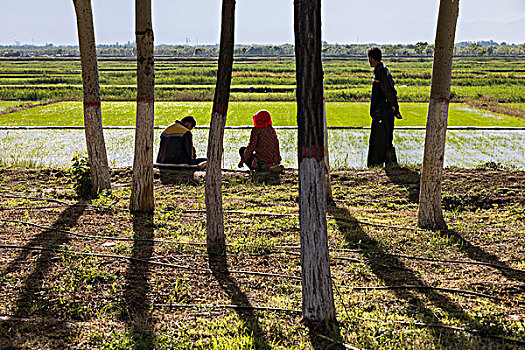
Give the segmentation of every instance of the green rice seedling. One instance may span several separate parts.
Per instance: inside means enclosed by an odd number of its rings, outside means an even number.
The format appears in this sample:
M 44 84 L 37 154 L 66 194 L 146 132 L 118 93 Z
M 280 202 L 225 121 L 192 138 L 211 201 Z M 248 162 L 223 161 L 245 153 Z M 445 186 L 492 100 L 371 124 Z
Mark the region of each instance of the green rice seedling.
M 83 108 L 81 102 L 62 102 L 7 114 L 0 116 L 0 125 L 7 126 L 83 126 Z M 271 113 L 273 122 L 276 127 L 297 125 L 296 102 L 271 101 L 247 102 L 230 102 L 226 126 L 253 126 L 251 116 L 261 109 L 266 109 Z M 524 119 L 473 109 L 463 104 L 450 103 L 448 126 L 509 127 L 525 127 Z M 197 128 L 209 125 L 212 105 L 210 102 L 185 102 L 156 102 L 155 107 L 155 126 L 166 126 L 187 115 L 192 115 L 198 120 Z M 368 102 L 328 102 L 326 105 L 328 127 L 368 127 L 371 123 Z M 103 126 L 134 126 L 135 122 L 136 106 L 134 102 L 102 102 L 102 108 Z M 400 127 L 409 126 L 425 126 L 428 110 L 428 103 L 401 103 L 400 108 L 403 116 L 402 120 L 396 120 L 396 126 Z

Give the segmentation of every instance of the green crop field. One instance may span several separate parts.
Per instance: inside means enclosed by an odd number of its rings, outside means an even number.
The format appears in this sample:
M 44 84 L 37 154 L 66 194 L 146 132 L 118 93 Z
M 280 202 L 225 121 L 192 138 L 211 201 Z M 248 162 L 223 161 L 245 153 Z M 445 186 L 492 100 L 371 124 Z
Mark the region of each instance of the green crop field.
M 24 104 L 16 101 L 0 101 L 0 113 L 16 107 L 17 107 Z
M 9 112 L 16 109 L 24 107 L 32 106 L 33 105 L 38 104 L 38 102 L 34 101 L 0 101 L 0 114 Z
M 513 107 L 514 108 L 525 110 L 525 103 L 505 103 L 504 105 Z
M 7 114 L 0 115 L 0 126 L 83 126 L 83 111 L 81 102 L 62 102 L 32 108 Z M 267 109 L 271 113 L 275 126 L 296 126 L 296 102 L 267 102 L 231 102 L 228 112 L 227 126 L 253 125 L 251 116 L 260 109 Z M 525 119 L 477 110 L 460 103 L 451 103 L 449 114 L 449 126 L 516 127 L 525 127 Z M 156 102 L 155 107 L 155 126 L 165 126 L 187 115 L 193 115 L 198 120 L 198 126 L 205 126 L 210 124 L 212 102 Z M 330 102 L 326 104 L 327 116 L 327 122 L 329 126 L 339 126 L 361 127 L 370 125 L 369 108 L 368 102 Z M 136 104 L 132 102 L 102 102 L 102 109 L 103 124 L 107 126 L 131 126 L 135 125 Z M 423 103 L 401 103 L 400 108 L 404 118 L 396 121 L 396 126 L 425 126 L 429 104 Z
M 82 99 L 81 65 L 78 58 L 0 58 L 0 100 L 59 100 L 77 101 Z M 490 97 L 501 102 L 525 102 L 525 57 L 461 57 L 454 59 L 451 93 L 452 100 L 457 102 L 469 98 Z M 250 58 L 236 57 L 233 69 L 231 101 L 293 101 L 295 97 L 295 62 L 293 58 Z M 200 57 L 170 58 L 157 58 L 155 69 L 156 99 L 168 101 L 211 101 L 216 81 L 217 59 Z M 324 57 L 324 65 L 326 98 L 330 101 L 363 101 L 369 98 L 372 73 L 366 58 L 338 58 Z M 384 59 L 395 79 L 401 101 L 411 102 L 428 100 L 432 65 L 432 58 L 394 58 Z M 101 93 L 103 100 L 134 100 L 136 96 L 136 61 L 131 58 L 100 58 L 99 63 Z
M 0 99 L 18 101 L 0 101 L 0 126 L 83 126 L 81 65 L 78 58 L 0 58 Z M 454 59 L 448 125 L 476 127 L 525 127 L 522 110 L 525 99 L 525 57 L 468 57 Z M 237 57 L 234 63 L 227 126 L 253 125 L 251 116 L 260 109 L 268 109 L 272 115 L 275 126 L 296 126 L 295 77 L 295 63 L 293 58 L 255 58 Z M 163 127 L 187 115 L 196 117 L 199 127 L 209 126 L 217 69 L 217 59 L 197 57 L 171 58 L 161 57 L 156 60 L 155 126 Z M 372 71 L 365 58 L 336 58 L 324 57 L 324 67 L 327 122 L 329 127 L 366 127 L 370 125 L 369 106 Z M 86 150 L 82 131 L 37 130 L 33 131 L 0 130 L 0 163 L 36 166 L 66 166 L 74 153 Z M 494 161 L 524 169 L 525 164 L 515 156 L 523 153 L 523 132 L 469 132 L 455 131 L 448 134 L 445 165 L 472 167 L 485 162 Z M 136 115 L 136 62 L 134 58 L 105 58 L 99 59 L 103 125 L 108 126 L 134 126 Z M 385 61 L 395 78 L 403 119 L 395 121 L 397 127 L 425 127 L 430 91 L 432 58 L 386 58 Z M 339 168 L 363 168 L 369 131 L 330 130 L 329 139 L 332 165 Z M 133 146 L 133 131 L 106 130 L 105 134 L 111 166 L 130 166 Z M 397 130 L 395 140 L 401 161 L 407 164 L 420 164 L 425 131 Z M 236 167 L 237 148 L 247 143 L 249 130 L 227 130 L 224 141 L 225 152 L 224 167 Z M 279 130 L 284 165 L 296 167 L 296 130 Z M 198 154 L 205 155 L 207 142 L 207 130 L 195 130 L 195 141 Z M 482 109 L 486 102 L 492 111 Z M 157 148 L 159 130 L 155 140 Z

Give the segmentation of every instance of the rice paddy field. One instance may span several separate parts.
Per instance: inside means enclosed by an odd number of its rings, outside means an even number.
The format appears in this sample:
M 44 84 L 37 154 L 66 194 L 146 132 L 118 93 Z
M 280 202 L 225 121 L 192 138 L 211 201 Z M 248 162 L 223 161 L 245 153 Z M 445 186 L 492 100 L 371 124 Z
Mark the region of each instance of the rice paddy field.
M 0 115 L 0 126 L 83 126 L 83 108 L 81 102 L 60 102 L 26 109 L 11 113 Z M 296 103 L 285 101 L 267 101 L 263 102 L 249 101 L 230 102 L 226 126 L 253 125 L 251 116 L 261 109 L 266 109 L 271 113 L 274 126 L 296 126 Z M 467 105 L 462 103 L 451 103 L 449 113 L 448 126 L 502 127 L 525 127 L 525 119 L 518 118 L 471 108 Z M 155 107 L 155 126 L 166 126 L 187 115 L 193 115 L 197 120 L 197 126 L 205 126 L 210 124 L 212 102 L 191 101 L 187 102 L 174 101 L 170 102 L 156 102 Z M 370 125 L 369 102 L 328 102 L 326 105 L 327 123 L 329 127 L 364 127 Z M 132 102 L 102 102 L 102 109 L 103 126 L 135 126 L 136 104 Z M 418 126 L 425 127 L 429 104 L 423 103 L 406 102 L 401 104 L 402 120 L 396 120 L 397 127 Z M 14 102 L 0 102 L 0 109 L 6 104 L 5 108 Z
M 0 130 L 0 166 L 17 165 L 31 167 L 67 167 L 75 153 L 85 152 L 84 130 Z M 445 167 L 454 167 L 473 168 L 492 162 L 512 169 L 525 169 L 525 131 L 459 130 L 449 130 L 445 154 Z M 329 130 L 329 141 L 330 161 L 332 168 L 346 168 L 363 169 L 366 165 L 369 131 L 365 128 L 356 130 Z M 112 167 L 127 167 L 132 165 L 133 157 L 134 130 L 105 130 L 105 138 L 109 161 Z M 411 166 L 421 165 L 422 161 L 425 132 L 421 130 L 396 130 L 394 138 L 394 142 L 400 163 Z M 250 130 L 226 129 L 225 134 L 223 168 L 234 169 L 238 162 L 238 148 L 248 145 Z M 297 133 L 295 129 L 277 129 L 283 163 L 286 167 L 297 168 L 296 151 Z M 194 133 L 194 142 L 198 156 L 205 157 L 207 149 L 208 129 L 196 129 Z M 154 151 L 156 156 L 160 140 L 160 130 L 155 130 Z
M 490 162 L 495 162 L 512 168 L 525 169 L 525 129 L 525 119 L 473 109 L 462 103 L 455 103 L 450 105 L 449 122 L 445 166 L 474 167 Z M 3 128 L 0 132 L 0 165 L 23 165 L 33 167 L 67 167 L 73 155 L 86 149 L 83 129 L 11 129 Z M 227 127 L 225 134 L 223 168 L 234 169 L 238 161 L 238 149 L 248 143 L 250 130 L 234 128 L 249 125 L 253 114 L 261 108 L 271 111 L 278 132 L 284 166 L 297 168 L 296 158 L 297 130 L 293 128 L 296 124 L 296 104 L 292 102 L 232 102 L 230 106 Z M 332 168 L 364 168 L 366 164 L 370 118 L 368 114 L 368 104 L 363 102 L 330 102 L 326 106 L 329 129 L 329 147 Z M 43 127 L 83 126 L 82 102 L 61 102 L 25 109 L 0 116 L 0 127 L 20 127 L 24 126 Z M 411 127 L 425 127 L 428 106 L 424 103 L 401 103 L 404 118 L 398 121 L 394 140 L 400 162 L 409 165 L 421 165 L 425 131 Z M 155 108 L 156 114 L 155 155 L 159 146 L 161 128 L 186 115 L 194 115 L 200 125 L 194 132 L 194 141 L 198 156 L 206 156 L 208 131 L 205 127 L 210 121 L 211 102 L 157 102 Z M 105 129 L 105 137 L 110 165 L 114 167 L 132 166 L 133 157 L 134 129 Z M 134 102 L 103 102 L 102 109 L 104 126 L 134 126 L 135 106 Z M 511 130 L 457 130 L 453 127 L 472 127 L 488 127 L 515 128 Z M 343 127 L 358 128 L 354 129 L 338 129 Z
M 0 58 L 0 111 L 0 165 L 48 166 L 59 167 L 67 166 L 74 153 L 85 151 L 83 130 L 52 129 L 22 130 L 14 127 L 83 127 L 81 66 L 78 58 Z M 472 167 L 489 162 L 496 162 L 520 169 L 524 169 L 525 137 L 525 121 L 523 109 L 525 98 L 525 59 L 521 57 L 477 58 L 455 58 L 452 82 L 452 91 L 448 122 L 449 128 L 445 166 Z M 268 109 L 278 130 L 285 166 L 296 167 L 296 133 L 295 66 L 293 58 L 240 58 L 235 59 L 230 103 L 226 128 L 252 125 L 251 116 L 260 109 Z M 365 128 L 361 129 L 330 129 L 329 144 L 332 167 L 362 168 L 365 162 L 370 121 L 368 105 L 372 72 L 365 58 L 336 58 L 324 57 L 327 124 L 332 128 Z M 217 63 L 215 58 L 161 58 L 156 61 L 155 147 L 158 147 L 159 137 L 162 128 L 187 115 L 197 118 L 198 127 L 195 131 L 195 143 L 199 155 L 206 156 L 207 130 L 201 128 L 209 126 Z M 412 128 L 425 128 L 427 115 L 432 63 L 430 58 L 393 58 L 384 59 L 394 76 L 401 104 L 402 120 L 396 120 L 395 141 L 400 162 L 411 165 L 421 164 L 425 131 Z M 103 126 L 134 127 L 135 121 L 136 71 L 134 58 L 99 58 Z M 108 153 L 112 166 L 131 166 L 134 130 L 105 130 Z M 237 163 L 237 149 L 248 142 L 249 130 L 226 129 L 223 167 L 232 169 Z M 486 110 L 465 103 L 470 99 L 486 101 L 517 111 L 513 113 Z M 453 130 L 457 127 L 508 128 L 512 130 Z
M 82 100 L 81 65 L 78 57 L 52 58 L 0 58 L 0 100 Z M 525 102 L 525 57 L 459 57 L 454 59 L 451 93 L 452 102 L 461 102 L 468 98 L 490 97 L 500 102 Z M 269 57 L 259 58 L 236 57 L 233 68 L 231 101 L 295 101 L 295 62 L 293 57 Z M 212 101 L 217 70 L 217 59 L 198 57 L 156 57 L 155 72 L 156 99 L 170 101 Z M 325 77 L 324 82 L 326 98 L 330 101 L 365 101 L 369 99 L 372 71 L 365 57 L 340 58 L 324 57 L 323 62 Z M 394 76 L 400 100 L 405 102 L 426 101 L 429 95 L 431 78 L 432 58 L 412 58 L 386 57 L 385 62 Z M 103 100 L 134 100 L 136 96 L 136 58 L 114 57 L 100 57 L 99 62 L 101 93 Z

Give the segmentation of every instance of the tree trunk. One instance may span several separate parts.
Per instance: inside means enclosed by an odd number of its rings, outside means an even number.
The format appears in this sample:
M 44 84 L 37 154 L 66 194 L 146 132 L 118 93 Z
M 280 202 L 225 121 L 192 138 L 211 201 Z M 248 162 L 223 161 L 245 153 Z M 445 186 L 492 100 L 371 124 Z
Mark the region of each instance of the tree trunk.
M 154 105 L 154 39 L 152 27 L 151 12 L 151 0 L 136 0 L 136 35 L 137 57 L 137 100 L 136 123 L 135 144 L 133 170 L 132 189 L 130 203 L 130 210 L 137 212 L 152 212 L 154 208 L 153 185 L 153 147 Z
M 215 269 L 225 269 L 226 255 L 223 214 L 221 164 L 223 152 L 223 141 L 230 90 L 233 63 L 235 0 L 223 0 L 222 7 L 221 34 L 217 78 L 211 121 L 209 134 L 207 156 L 207 168 L 205 186 L 205 193 L 207 224 L 207 246 L 210 268 Z
M 76 14 L 82 71 L 83 89 L 84 117 L 85 132 L 88 155 L 91 171 L 91 177 L 92 193 L 96 194 L 99 190 L 111 188 L 110 175 L 105 144 L 102 126 L 100 90 L 94 31 L 92 10 L 90 0 L 73 0 Z
M 298 145 L 300 231 L 302 278 L 302 312 L 306 321 L 315 323 L 334 322 L 336 318 L 331 282 L 327 233 L 325 186 L 324 151 L 323 102 L 323 74 L 321 56 L 321 0 L 294 0 L 295 54 L 296 58 Z
M 323 87 L 323 125 L 324 143 L 323 141 L 324 149 L 324 158 L 325 180 L 325 186 L 326 198 L 327 202 L 334 202 L 333 197 L 331 185 L 330 166 L 329 158 L 328 137 L 327 121 L 326 110 L 326 100 L 324 90 L 324 84 Z
M 455 32 L 459 9 L 459 0 L 441 0 L 440 4 L 436 34 L 432 80 L 426 131 L 423 165 L 422 169 L 419 201 L 418 224 L 421 228 L 438 229 L 446 229 L 446 224 L 443 217 L 441 201 L 441 192 L 445 144 L 446 138 L 448 111 L 450 96 L 450 88 Z

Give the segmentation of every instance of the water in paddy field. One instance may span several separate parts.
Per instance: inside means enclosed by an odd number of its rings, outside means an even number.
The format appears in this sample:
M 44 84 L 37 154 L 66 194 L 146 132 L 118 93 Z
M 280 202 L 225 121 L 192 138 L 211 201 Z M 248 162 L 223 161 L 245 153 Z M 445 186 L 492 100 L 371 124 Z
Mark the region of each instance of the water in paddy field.
M 50 167 L 68 167 L 75 152 L 85 152 L 86 148 L 84 130 L 0 130 L 0 165 L 5 166 L 11 164 Z M 471 168 L 489 162 L 494 162 L 520 169 L 525 170 L 525 131 L 521 130 L 448 130 L 445 153 L 445 167 L 458 167 Z M 356 130 L 329 130 L 329 141 L 330 161 L 332 168 L 365 168 L 368 146 L 369 130 Z M 109 163 L 111 167 L 124 167 L 131 166 L 133 161 L 134 129 L 109 130 L 104 130 Z M 394 141 L 399 162 L 408 165 L 418 165 L 422 164 L 425 130 L 395 130 Z M 236 169 L 239 159 L 238 148 L 248 145 L 250 129 L 225 129 L 223 168 Z M 297 168 L 297 129 L 277 129 L 283 166 Z M 208 129 L 193 129 L 194 144 L 198 157 L 206 157 L 208 134 Z M 161 130 L 155 130 L 154 149 L 154 160 L 157 155 Z

